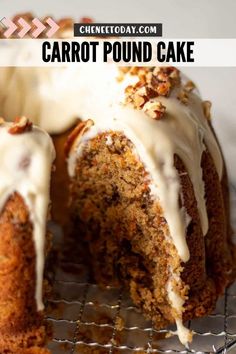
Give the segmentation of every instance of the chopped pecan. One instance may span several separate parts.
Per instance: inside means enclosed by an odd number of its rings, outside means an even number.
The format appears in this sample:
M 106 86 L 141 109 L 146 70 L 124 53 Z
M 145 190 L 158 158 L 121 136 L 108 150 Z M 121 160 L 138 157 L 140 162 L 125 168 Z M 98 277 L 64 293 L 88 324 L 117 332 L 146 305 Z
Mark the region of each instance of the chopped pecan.
M 210 120 L 211 118 L 211 107 L 212 105 L 210 101 L 203 101 L 202 103 L 204 115 L 207 120 Z
M 169 66 L 171 67 L 156 67 L 153 71 L 153 75 L 158 76 L 158 79 L 161 81 L 166 81 L 168 80 L 172 82 L 172 84 L 176 84 L 180 79 L 180 76 L 179 71 L 177 68 L 173 67 Z
M 162 67 L 160 68 L 158 67 L 153 69 L 151 80 L 151 86 L 156 90 L 158 94 L 164 96 L 168 96 L 170 92 L 170 90 L 174 87 L 177 82 L 177 79 L 179 79 L 179 72 L 177 69 L 170 67 Z
M 162 96 L 168 96 L 170 92 L 171 86 L 170 82 L 161 82 L 157 87 L 157 93 Z
M 79 122 L 78 124 L 71 133 L 68 137 L 64 147 L 65 156 L 68 157 L 71 151 L 75 145 L 83 135 L 86 131 L 94 125 L 94 123 L 92 119 L 88 119 L 87 121 Z
M 167 67 L 167 71 L 170 79 L 174 81 L 175 83 L 179 83 L 180 79 L 180 73 L 178 69 L 174 67 Z
M 138 73 L 140 69 L 140 67 L 136 66 L 131 66 L 133 67 L 129 67 L 129 74 L 134 75 L 138 75 Z
M 138 92 L 137 92 L 134 94 L 133 103 L 135 107 L 135 108 L 140 109 L 142 108 L 147 101 L 147 96 L 145 94 L 141 94 Z
M 148 114 L 151 118 L 158 120 L 162 118 L 163 117 L 166 110 L 166 108 L 161 102 L 157 101 L 150 101 L 146 103 L 143 108 L 144 112 Z
M 152 85 L 151 81 L 152 83 L 153 73 L 151 71 L 147 73 L 145 79 L 146 79 L 146 83 L 151 86 L 152 86 Z
M 136 75 L 138 71 L 139 70 L 135 70 L 139 67 L 124 66 L 123 67 L 119 67 L 119 71 L 117 79 L 118 81 L 122 81 L 124 78 L 126 74 Z
M 150 99 L 158 96 L 157 92 L 155 91 L 151 88 L 147 86 L 143 86 L 139 87 L 139 82 L 137 86 L 137 84 L 133 86 L 131 85 L 128 86 L 125 91 L 126 93 L 126 102 L 128 103 L 132 103 L 135 108 L 140 109 L 143 107 L 146 102 Z
M 184 90 L 187 92 L 190 92 L 196 88 L 196 87 L 193 81 L 189 80 L 184 86 Z
M 86 23 L 84 24 L 89 23 L 87 24 L 92 23 L 95 21 L 91 18 L 89 17 L 83 17 L 80 19 L 80 23 Z
M 125 89 L 125 99 L 126 103 L 133 103 L 133 96 L 136 91 L 134 86 L 132 85 L 128 85 Z
M 142 109 L 153 118 L 160 119 L 164 115 L 165 111 L 165 107 L 159 102 L 155 101 L 151 101 L 153 98 L 157 98 L 159 96 L 163 96 L 168 97 L 170 93 L 172 88 L 180 83 L 180 79 L 179 70 L 173 67 L 134 67 L 123 70 L 123 76 L 128 72 L 133 75 L 138 76 L 139 81 L 133 85 L 129 85 L 125 90 L 126 99 L 126 103 L 131 103 L 137 109 Z M 183 91 L 180 95 L 179 99 L 186 104 L 187 102 L 187 93 Z
M 188 98 L 189 100 L 188 94 L 184 89 L 182 90 L 178 93 L 177 97 L 180 101 L 181 102 L 186 105 L 187 103 L 188 105 Z
M 150 67 L 134 66 L 132 67 L 130 67 L 129 73 L 132 75 L 136 75 L 141 76 L 145 75 L 150 71 Z
M 125 89 L 125 93 L 126 97 L 125 96 L 126 103 L 133 103 L 134 101 L 134 96 L 137 91 L 142 87 L 143 87 L 140 81 L 139 80 L 136 84 L 132 85 L 128 85 Z
M 153 68 L 152 74 L 156 76 L 160 73 L 161 69 L 162 68 L 157 66 Z
M 150 71 L 150 68 L 148 67 L 136 67 L 138 68 L 137 75 L 139 79 L 142 84 L 147 84 L 147 78 L 148 80 L 147 76 Z
M 142 86 L 139 90 L 138 89 L 134 95 L 134 104 L 136 108 L 142 108 L 147 101 L 148 103 L 148 100 L 157 96 L 157 93 L 151 88 L 146 86 Z
M 150 70 L 150 68 L 148 67 L 128 66 L 130 67 L 119 67 L 119 72 L 118 81 L 122 81 L 122 78 L 123 80 L 125 74 L 129 73 L 129 74 L 134 76 L 136 75 L 143 84 L 146 83 L 146 76 Z
M 118 73 L 118 74 L 116 78 L 117 81 L 119 82 L 123 81 L 123 80 L 125 76 L 125 72 L 123 72 L 123 71 L 120 67 Z
M 119 70 L 122 74 L 126 74 L 130 71 L 130 67 L 124 66 L 120 67 L 119 66 Z
M 60 30 L 71 29 L 73 29 L 73 26 L 74 22 L 72 18 L 68 17 L 67 18 L 63 18 L 58 21 L 57 23 L 60 28 Z
M 162 71 L 158 71 L 160 72 L 156 75 L 158 80 L 158 81 L 163 82 L 167 82 L 169 77 L 170 76 L 166 75 L 168 74 Z
M 24 117 L 17 117 L 14 121 L 12 125 L 9 129 L 8 132 L 11 134 L 19 134 L 27 132 L 32 130 L 32 122 L 30 122 L 27 118 L 23 116 Z

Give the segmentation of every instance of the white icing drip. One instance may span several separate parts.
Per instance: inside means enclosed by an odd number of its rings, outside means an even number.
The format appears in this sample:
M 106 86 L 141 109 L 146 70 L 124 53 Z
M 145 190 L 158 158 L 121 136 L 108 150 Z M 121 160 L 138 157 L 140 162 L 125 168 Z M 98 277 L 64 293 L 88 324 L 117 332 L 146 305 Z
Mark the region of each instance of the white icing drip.
M 185 300 L 178 294 L 176 292 L 173 288 L 172 283 L 172 278 L 174 278 L 177 283 L 180 283 L 181 281 L 180 277 L 173 273 L 173 269 L 171 272 L 172 273 L 172 277 L 169 281 L 167 285 L 167 291 L 169 299 L 173 307 L 176 311 L 177 313 L 177 317 L 175 320 L 177 328 L 177 334 L 179 338 L 179 339 L 183 345 L 187 345 L 191 341 L 192 337 L 192 334 L 190 330 L 183 325 L 182 316 Z
M 49 136 L 39 128 L 34 127 L 32 131 L 13 135 L 8 133 L 8 130 L 11 125 L 9 123 L 5 123 L 0 126 L 0 184 L 0 212 L 9 198 L 14 192 L 18 192 L 24 200 L 29 211 L 30 217 L 33 227 L 33 235 L 35 244 L 36 260 L 36 283 L 35 296 L 38 312 L 44 308 L 42 298 L 43 275 L 44 267 L 45 239 L 47 214 L 49 202 L 49 189 L 52 163 L 55 157 L 55 153 L 53 145 Z
M 183 323 L 182 319 L 176 319 L 177 332 L 176 332 L 178 336 L 181 343 L 186 346 L 192 341 L 192 332 L 187 328 L 183 325 Z

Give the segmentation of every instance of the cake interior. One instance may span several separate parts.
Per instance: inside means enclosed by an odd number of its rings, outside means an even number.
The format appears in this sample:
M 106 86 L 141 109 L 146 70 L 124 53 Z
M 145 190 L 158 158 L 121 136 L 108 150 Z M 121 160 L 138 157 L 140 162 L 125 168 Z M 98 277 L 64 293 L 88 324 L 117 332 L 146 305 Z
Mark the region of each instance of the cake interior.
M 46 329 L 43 323 L 43 312 L 37 312 L 35 300 L 35 285 L 36 281 L 35 268 L 35 249 L 32 234 L 32 224 L 29 218 L 29 212 L 22 198 L 18 193 L 14 193 L 7 202 L 0 217 L 0 236 L 1 240 L 0 249 L 0 327 L 1 334 L 0 341 L 0 353 L 21 353 L 20 348 L 32 348 L 30 349 L 22 349 L 22 353 L 41 352 L 39 346 L 45 345 L 46 333 Z
M 94 278 L 101 285 L 125 285 L 129 291 L 135 304 L 143 309 L 145 315 L 152 319 L 156 328 L 161 328 L 174 321 L 179 314 L 172 305 L 168 296 L 167 284 L 171 278 L 177 277 L 173 280 L 175 291 L 185 303 L 185 307 L 183 316 L 184 320 L 205 315 L 212 311 L 219 293 L 229 280 L 227 273 L 231 266 L 231 256 L 227 249 L 227 242 L 222 235 L 226 235 L 226 230 L 222 229 L 226 223 L 222 191 L 214 165 L 209 153 L 205 151 L 202 163 L 208 165 L 213 172 L 205 171 L 205 183 L 214 185 L 214 191 L 212 187 L 207 197 L 211 198 L 212 192 L 216 196 L 208 207 L 210 215 L 214 220 L 213 225 L 205 239 L 202 234 L 196 202 L 191 181 L 181 160 L 175 155 L 175 166 L 179 173 L 182 191 L 179 202 L 180 206 L 186 209 L 190 219 L 187 228 L 187 241 L 191 257 L 187 263 L 182 263 L 170 237 L 168 227 L 159 202 L 152 197 L 151 190 L 151 180 L 143 164 L 139 159 L 132 143 L 122 132 L 105 132 L 92 139 L 83 143 L 76 165 L 75 173 L 70 185 L 70 204 L 78 242 L 85 239 L 88 244 Z M 219 240 L 221 252 L 215 252 L 216 244 Z M 222 251 L 225 257 L 222 263 Z M 213 210 L 214 203 L 217 210 Z M 219 279 L 221 285 L 217 286 Z

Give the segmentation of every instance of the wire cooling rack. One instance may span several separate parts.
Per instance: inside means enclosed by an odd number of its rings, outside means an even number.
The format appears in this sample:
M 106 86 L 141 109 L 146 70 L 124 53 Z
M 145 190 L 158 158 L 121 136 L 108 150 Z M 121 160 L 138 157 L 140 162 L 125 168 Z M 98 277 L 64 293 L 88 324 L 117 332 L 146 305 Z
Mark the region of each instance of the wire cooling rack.
M 88 270 L 84 264 L 73 262 L 64 261 L 57 269 L 54 281 L 53 297 L 48 302 L 48 313 L 47 320 L 53 327 L 53 340 L 47 345 L 53 354 L 66 354 L 81 353 L 96 354 L 169 353 L 209 353 L 236 353 L 236 284 L 232 285 L 218 302 L 215 311 L 208 317 L 190 321 L 186 324 L 195 334 L 193 341 L 188 348 L 183 347 L 174 333 L 175 328 L 173 327 L 157 331 L 153 328 L 152 323 L 144 318 L 123 290 L 112 287 L 101 289 L 95 284 L 89 282 Z M 232 221 L 234 228 L 236 225 L 236 189 L 232 188 L 231 198 L 232 202 Z

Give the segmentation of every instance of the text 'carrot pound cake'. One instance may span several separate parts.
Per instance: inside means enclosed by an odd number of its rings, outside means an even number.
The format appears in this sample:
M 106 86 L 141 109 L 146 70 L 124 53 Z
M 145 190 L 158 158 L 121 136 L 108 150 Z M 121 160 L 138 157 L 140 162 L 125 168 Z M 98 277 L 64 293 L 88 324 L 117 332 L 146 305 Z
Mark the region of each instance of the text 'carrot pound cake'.
M 192 333 L 182 324 L 185 320 L 203 316 L 212 311 L 218 297 L 233 278 L 233 249 L 230 233 L 227 182 L 226 173 L 220 149 L 215 138 L 209 118 L 209 103 L 201 101 L 192 82 L 184 80 L 177 69 L 171 67 L 155 68 L 126 68 L 120 70 L 109 64 L 99 69 L 90 67 L 81 78 L 83 85 L 78 93 L 81 105 L 80 117 L 84 120 L 87 116 L 93 118 L 79 124 L 69 137 L 66 146 L 70 179 L 70 204 L 77 237 L 82 237 L 88 241 L 95 278 L 99 284 L 121 284 L 127 287 L 135 304 L 141 308 L 146 316 L 152 320 L 156 328 L 161 328 L 176 321 L 178 335 L 183 345 L 191 341 Z
M 45 344 L 46 332 L 43 322 L 43 285 L 44 261 L 46 250 L 46 224 L 48 215 L 50 180 L 52 164 L 55 157 L 54 148 L 50 138 L 47 133 L 31 124 L 25 117 L 17 119 L 12 123 L 7 123 L 1 118 L 0 125 L 0 244 L 0 353 L 44 353 L 39 347 Z

